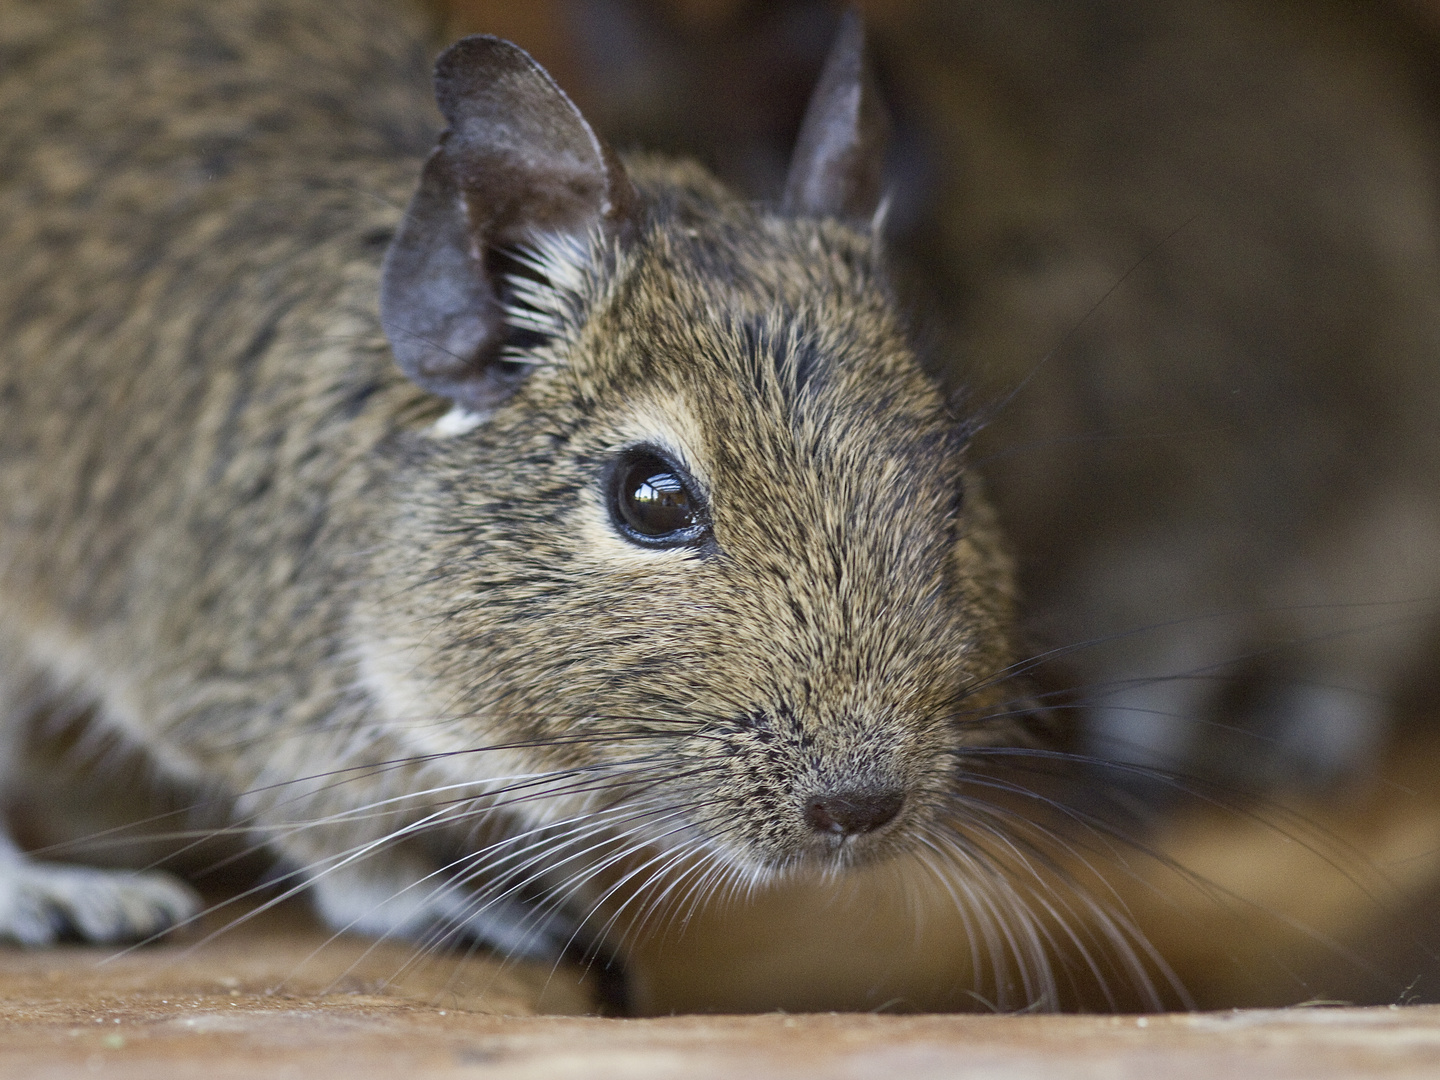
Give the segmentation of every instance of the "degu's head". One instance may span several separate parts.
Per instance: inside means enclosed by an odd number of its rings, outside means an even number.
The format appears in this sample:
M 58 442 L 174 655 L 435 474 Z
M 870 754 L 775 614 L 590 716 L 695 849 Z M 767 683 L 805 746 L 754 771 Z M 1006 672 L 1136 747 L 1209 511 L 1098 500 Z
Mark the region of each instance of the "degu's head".
M 454 406 L 416 446 L 415 510 L 387 549 L 412 586 L 386 597 L 390 638 L 372 652 L 416 745 L 453 772 L 490 780 L 486 804 L 532 828 L 547 825 L 582 845 L 603 829 L 663 851 L 701 852 L 752 878 L 800 864 L 835 866 L 914 846 L 949 811 L 964 751 L 1015 737 L 999 676 L 1010 661 L 1010 571 L 989 512 L 963 461 L 968 433 L 918 364 L 886 281 L 877 228 L 885 122 L 865 68 L 859 21 L 847 21 L 809 110 L 780 207 L 766 210 L 738 200 L 696 167 L 636 158 L 625 168 L 544 72 L 518 48 L 492 38 L 467 38 L 441 56 L 435 81 L 448 124 L 385 265 L 382 314 L 399 364 L 412 379 Z

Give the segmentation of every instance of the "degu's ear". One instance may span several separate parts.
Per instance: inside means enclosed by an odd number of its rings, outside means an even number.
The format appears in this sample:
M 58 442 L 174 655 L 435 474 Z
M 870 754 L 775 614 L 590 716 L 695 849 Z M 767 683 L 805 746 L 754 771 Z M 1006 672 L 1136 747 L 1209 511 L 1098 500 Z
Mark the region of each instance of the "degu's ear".
M 782 204 L 786 212 L 816 217 L 873 218 L 879 205 L 884 159 L 890 124 L 866 59 L 863 19 L 853 7 L 846 12 L 805 115 L 789 169 Z
M 498 362 L 505 337 L 504 313 L 487 264 L 494 249 L 515 244 L 538 232 L 583 234 L 595 229 L 623 230 L 634 209 L 635 195 L 622 166 L 551 78 L 527 53 L 511 43 L 490 36 L 473 36 L 454 44 L 437 59 L 434 80 L 437 102 L 449 125 L 424 167 L 421 181 L 384 263 L 380 298 L 382 323 L 400 367 L 415 383 L 472 411 L 485 412 L 514 390 L 515 376 Z

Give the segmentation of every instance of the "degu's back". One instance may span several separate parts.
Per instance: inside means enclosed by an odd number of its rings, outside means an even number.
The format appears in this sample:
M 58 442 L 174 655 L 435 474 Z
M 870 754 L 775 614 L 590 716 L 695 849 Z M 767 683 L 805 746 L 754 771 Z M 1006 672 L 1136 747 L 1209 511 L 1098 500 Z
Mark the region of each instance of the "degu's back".
M 196 735 L 166 763 L 192 772 L 207 768 L 205 738 L 233 740 L 236 705 L 274 712 L 322 692 L 337 553 L 353 549 L 361 492 L 386 467 L 372 451 L 419 397 L 395 370 L 374 314 L 379 260 L 437 122 L 424 90 L 428 48 L 388 5 L 242 4 L 7 4 L 0 26 L 4 56 L 0 237 L 7 269 L 0 287 L 4 391 L 0 401 L 0 572 L 5 660 L 39 662 L 60 691 L 104 694 L 109 719 L 138 734 L 187 725 Z M 201 688 L 197 664 L 228 688 Z

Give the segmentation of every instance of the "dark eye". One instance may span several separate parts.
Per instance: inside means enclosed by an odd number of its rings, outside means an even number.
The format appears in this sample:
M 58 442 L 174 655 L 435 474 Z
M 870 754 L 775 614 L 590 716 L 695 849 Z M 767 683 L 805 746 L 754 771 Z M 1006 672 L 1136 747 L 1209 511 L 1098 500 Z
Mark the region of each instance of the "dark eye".
M 614 473 L 612 496 L 612 513 L 619 529 L 626 538 L 646 546 L 670 547 L 696 544 L 708 532 L 708 519 L 694 481 L 685 471 L 648 448 L 636 448 L 621 458 Z

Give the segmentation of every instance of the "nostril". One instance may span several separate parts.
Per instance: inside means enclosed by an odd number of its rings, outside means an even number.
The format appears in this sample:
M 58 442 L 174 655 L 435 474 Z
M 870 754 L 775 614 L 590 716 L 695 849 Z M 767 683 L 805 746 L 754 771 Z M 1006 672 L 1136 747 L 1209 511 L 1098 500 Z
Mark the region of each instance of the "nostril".
M 845 791 L 812 798 L 807 802 L 804 815 L 808 824 L 817 831 L 841 836 L 865 833 L 879 828 L 894 819 L 903 806 L 905 798 L 903 793 L 896 791 Z

